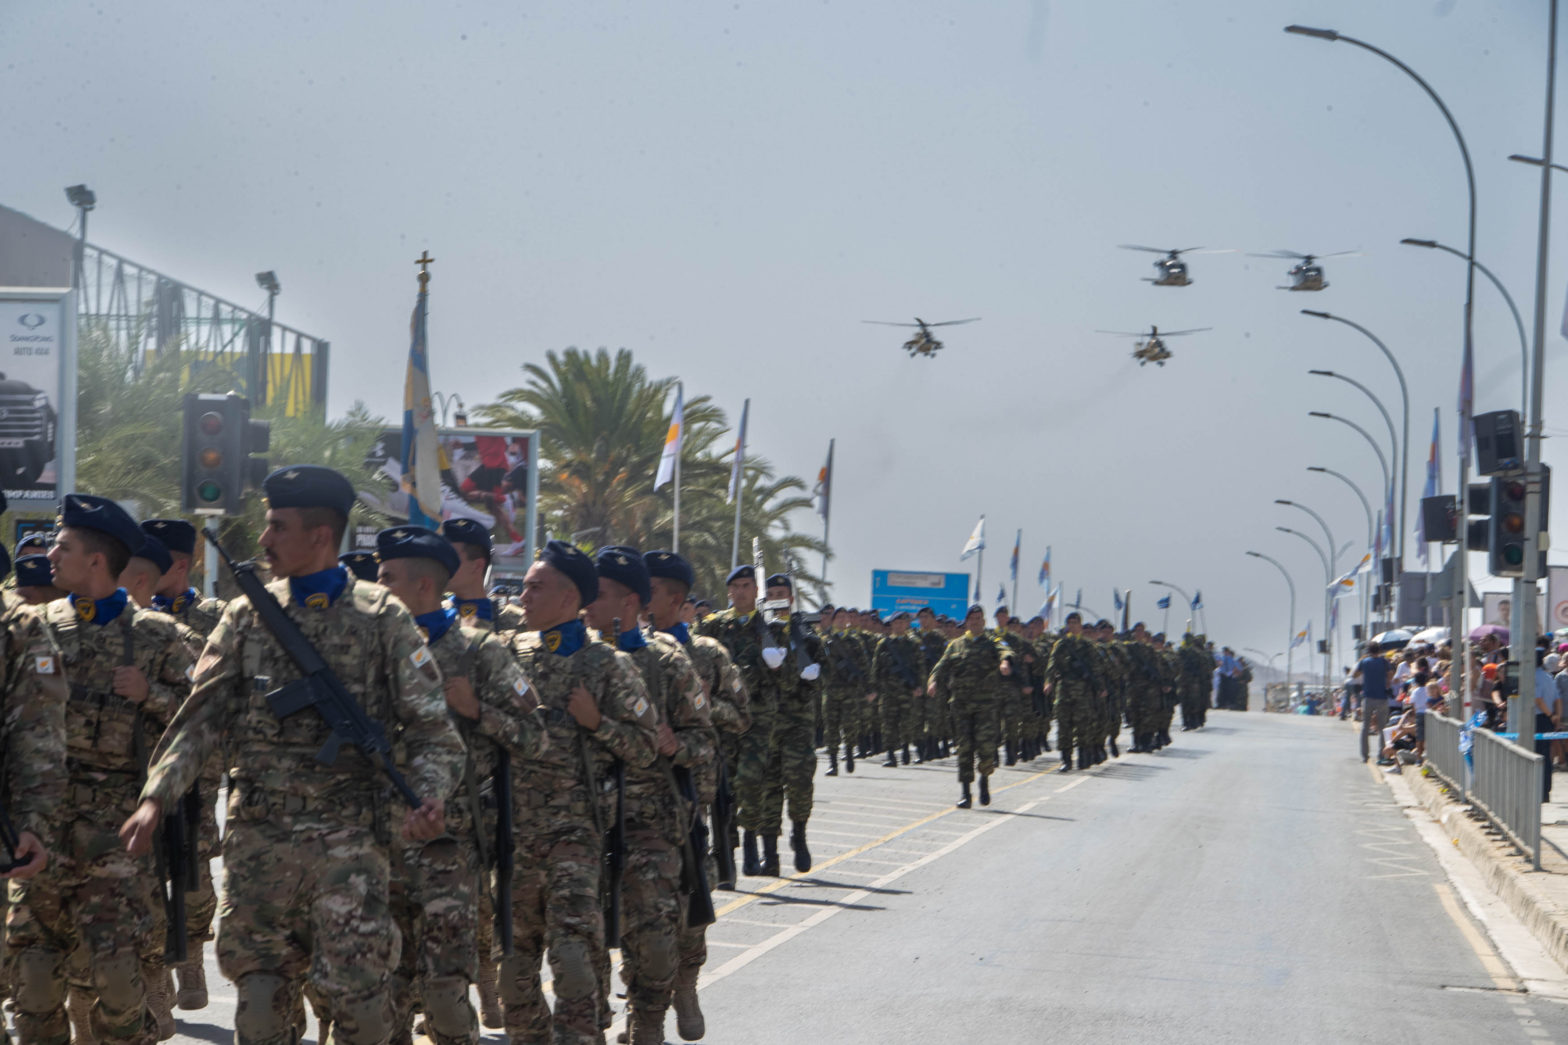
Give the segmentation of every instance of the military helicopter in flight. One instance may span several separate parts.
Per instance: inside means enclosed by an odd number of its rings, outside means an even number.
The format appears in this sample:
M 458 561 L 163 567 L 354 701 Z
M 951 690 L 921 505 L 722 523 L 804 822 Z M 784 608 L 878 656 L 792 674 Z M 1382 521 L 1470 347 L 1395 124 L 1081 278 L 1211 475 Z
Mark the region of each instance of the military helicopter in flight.
M 1138 339 L 1131 357 L 1139 361 L 1140 367 L 1152 362 L 1162 367 L 1172 355 L 1164 343 L 1164 338 L 1189 335 L 1210 330 L 1213 328 L 1198 328 L 1160 333 L 1157 326 L 1151 326 L 1150 332 L 1125 332 L 1098 330 L 1099 333 Z
M 1288 270 L 1287 275 L 1292 281 L 1290 285 L 1276 288 L 1294 291 L 1321 291 L 1329 285 L 1324 277 L 1324 271 L 1322 266 L 1313 262 L 1321 258 L 1344 256 L 1360 256 L 1360 251 L 1343 251 L 1320 255 L 1306 254 L 1285 250 L 1279 250 L 1265 253 L 1252 253 L 1248 255 L 1253 257 L 1295 260 L 1296 264 Z
M 958 325 L 978 321 L 979 317 L 975 317 L 958 320 L 928 323 L 916 316 L 914 323 L 865 320 L 864 323 L 912 328 L 918 328 L 919 332 L 901 346 L 913 357 L 918 356 L 932 357 L 943 348 L 943 343 L 932 335 L 931 328 L 952 325 Z
M 1218 253 L 1232 253 L 1231 249 L 1182 248 L 1164 249 L 1138 245 L 1122 244 L 1120 248 L 1166 255 L 1153 263 L 1159 275 L 1155 278 L 1144 278 L 1157 286 L 1167 286 L 1182 287 L 1190 285 L 1193 281 L 1189 276 L 1187 264 L 1181 260 L 1181 255 L 1195 253 L 1209 254 Z

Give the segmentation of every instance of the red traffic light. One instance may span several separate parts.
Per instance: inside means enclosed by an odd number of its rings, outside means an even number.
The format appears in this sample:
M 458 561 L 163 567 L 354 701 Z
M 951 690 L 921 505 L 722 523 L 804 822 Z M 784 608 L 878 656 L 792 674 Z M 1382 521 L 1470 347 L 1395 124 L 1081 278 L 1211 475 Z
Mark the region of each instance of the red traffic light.
M 198 422 L 199 430 L 206 436 L 215 436 L 222 432 L 225 420 L 222 414 L 214 411 L 209 411 L 202 414 Z

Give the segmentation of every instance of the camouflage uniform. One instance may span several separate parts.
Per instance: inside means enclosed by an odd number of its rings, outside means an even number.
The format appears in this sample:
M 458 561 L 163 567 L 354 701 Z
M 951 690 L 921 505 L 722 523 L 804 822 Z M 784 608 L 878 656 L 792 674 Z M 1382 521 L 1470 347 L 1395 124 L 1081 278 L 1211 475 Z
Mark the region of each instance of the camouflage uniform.
M 931 678 L 935 685 L 935 698 L 950 707 L 953 726 L 956 732 L 958 780 L 966 787 L 974 778 L 976 766 L 982 776 L 989 776 L 995 769 L 998 738 L 997 689 L 1002 653 L 989 634 L 963 634 L 949 643 L 932 671 Z
M 1128 723 L 1134 738 L 1133 751 L 1153 751 L 1153 739 L 1159 728 L 1159 715 L 1162 693 L 1157 651 L 1145 642 L 1134 641 L 1126 644 L 1129 680 L 1127 713 Z
M 904 762 L 910 761 L 907 748 L 911 738 L 910 720 L 912 693 L 924 689 L 923 654 L 915 634 L 908 633 L 881 637 L 875 648 L 872 677 L 882 724 L 882 740 L 891 760 L 896 748 L 905 747 Z
M 742 799 L 742 823 L 766 840 L 780 833 L 786 800 L 791 824 L 804 825 L 809 819 L 813 803 L 816 759 L 813 735 L 817 706 L 820 702 L 820 676 L 814 682 L 800 677 L 808 661 L 820 664 L 820 645 L 816 637 L 799 627 L 798 644 L 791 639 L 791 623 L 783 621 L 769 625 L 775 645 L 787 651 L 783 662 L 771 680 L 776 702 L 776 720 L 769 739 L 766 763 L 754 791 L 754 807 L 749 811 Z
M 774 678 L 776 672 L 766 666 L 760 655 L 765 643 L 774 647 L 779 644 L 771 629 L 759 622 L 758 611 L 743 615 L 730 608 L 708 616 L 701 626 L 701 633 L 718 641 L 725 646 L 745 685 L 751 717 L 751 727 L 739 737 L 731 780 L 737 803 L 737 823 L 745 829 L 755 831 L 760 812 L 762 786 L 778 712 L 778 685 Z
M 344 747 L 330 766 L 316 757 L 332 732 L 320 715 L 308 709 L 279 720 L 265 699 L 267 694 L 300 674 L 245 597 L 230 602 L 196 666 L 194 689 L 162 740 L 142 798 L 160 801 L 166 809 L 195 781 L 208 757 L 221 746 L 231 781 L 223 846 L 224 874 L 217 952 L 220 969 L 238 988 L 235 1040 L 242 1045 L 294 1041 L 300 995 L 306 979 L 339 1045 L 369 1045 L 387 1040 L 393 1030 L 389 987 L 401 944 L 388 907 L 392 821 L 402 808 L 374 763 L 355 748 Z M 454 791 L 464 758 L 461 739 L 447 716 L 440 670 L 405 608 L 382 587 L 345 574 L 338 597 L 311 596 L 312 607 L 296 603 L 289 579 L 276 580 L 267 587 L 370 718 L 401 732 L 408 783 L 420 797 L 444 799 Z
M 517 632 L 510 643 L 545 712 L 550 745 L 541 757 L 514 767 L 517 853 L 513 886 L 514 954 L 502 961 L 500 984 L 507 1034 L 516 1043 L 599 1043 L 602 1039 L 599 1020 L 600 992 L 595 957 L 605 935 L 601 902 L 602 828 L 614 811 L 614 769 L 617 758 L 629 767 L 646 768 L 655 757 L 658 714 L 632 659 L 605 644 L 588 639 L 580 648 L 560 656 L 560 630 Z M 584 731 L 566 711 L 570 692 L 580 684 L 592 694 L 603 719 L 596 732 Z M 547 949 L 556 1000 L 553 1018 L 543 996 L 539 969 Z M 591 793 L 588 774 L 599 792 Z
M 945 706 L 924 689 L 912 701 L 910 730 L 922 750 L 920 761 L 941 756 L 939 745 L 946 745 L 950 733 L 944 728 Z M 922 676 L 927 679 L 945 651 L 948 639 L 932 626 L 932 630 L 922 630 L 916 633 L 922 652 Z
M 819 636 L 824 659 L 823 699 L 824 742 L 830 761 L 836 771 L 837 754 L 842 740 L 849 770 L 853 771 L 854 747 L 863 730 L 865 696 L 869 674 L 862 644 L 848 629 L 836 630 L 829 628 Z
M 1178 653 L 1180 668 L 1179 689 L 1183 729 L 1195 729 L 1204 725 L 1214 664 L 1214 657 L 1202 647 L 1201 641 L 1189 633 L 1183 637 Z
M 521 609 L 504 600 L 492 598 L 487 600 L 491 603 L 491 616 L 487 619 L 479 615 L 477 600 L 461 600 L 449 597 L 447 604 L 458 611 L 460 623 L 465 626 L 493 632 L 504 638 L 509 638 L 513 633 L 524 630 L 523 615 Z
M 175 621 L 128 603 L 111 619 L 94 600 L 65 598 L 47 604 L 41 616 L 57 641 L 70 685 L 66 725 L 68 786 L 64 802 L 54 814 L 59 846 L 48 868 L 33 879 L 12 884 L 6 938 L 14 963 L 17 1031 L 22 1042 L 63 1042 L 69 1035 L 65 999 L 71 955 L 82 945 L 92 989 L 97 995 L 89 1021 L 99 1040 L 146 1045 L 156 1037 L 147 1007 L 147 984 L 138 951 L 164 915 L 152 905 L 161 888 L 150 858 L 131 857 L 119 843 L 118 828 L 135 810 L 147 754 L 187 693 L 191 655 Z M 112 692 L 114 669 L 128 663 L 139 668 L 149 684 L 149 694 L 139 705 Z M 162 937 L 158 936 L 145 976 L 163 976 Z
M 1097 696 L 1101 683 L 1096 674 L 1100 662 L 1094 644 L 1084 636 L 1064 633 L 1056 638 L 1046 670 L 1047 681 L 1050 686 L 1058 732 L 1058 746 L 1063 767 L 1071 767 L 1075 750 L 1085 762 L 1091 757 L 1087 754 L 1090 745 L 1098 742 L 1097 708 Z
M 469 986 L 478 976 L 476 960 L 493 960 L 488 950 L 481 955 L 476 944 L 477 898 L 490 890 L 481 876 L 490 869 L 480 862 L 480 848 L 493 857 L 496 835 L 495 816 L 485 810 L 479 784 L 493 776 L 503 747 L 515 763 L 541 755 L 547 743 L 537 701 L 506 643 L 486 631 L 454 624 L 429 645 L 444 678 L 467 678 L 481 707 L 477 721 L 452 713 L 467 747 L 461 787 L 446 806 L 445 833 L 425 843 L 403 841 L 394 851 L 391 905 L 404 944 L 392 983 L 397 1035 L 407 1032 L 416 996 L 423 1000 L 428 1036 L 438 1045 L 477 1041 L 479 1030 L 469 999 Z

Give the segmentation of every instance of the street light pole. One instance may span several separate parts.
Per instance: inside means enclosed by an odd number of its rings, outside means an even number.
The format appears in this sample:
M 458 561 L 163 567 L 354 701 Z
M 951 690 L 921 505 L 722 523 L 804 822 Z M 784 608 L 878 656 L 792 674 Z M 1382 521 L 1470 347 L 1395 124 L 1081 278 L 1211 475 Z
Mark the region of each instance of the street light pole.
M 1331 591 L 1333 580 L 1330 562 L 1323 549 L 1319 547 L 1314 539 L 1307 535 L 1290 527 L 1276 526 L 1275 530 L 1296 536 L 1312 546 L 1319 556 L 1325 572 L 1324 593 L 1324 607 L 1325 615 L 1323 619 L 1325 640 L 1323 677 L 1325 699 L 1331 682 L 1331 671 L 1332 643 L 1327 638 L 1331 631 L 1328 625 L 1331 612 Z
M 1352 378 L 1334 371 L 1313 369 L 1308 371 L 1310 376 L 1323 376 L 1338 379 L 1350 384 L 1358 389 L 1370 399 L 1383 417 L 1390 436 L 1391 443 L 1390 460 L 1399 460 L 1401 445 L 1390 415 L 1383 403 L 1369 388 Z
M 1367 550 L 1366 554 L 1370 555 L 1374 542 L 1374 528 L 1373 515 L 1368 502 L 1359 486 L 1342 473 L 1319 466 L 1309 466 L 1308 471 L 1331 475 L 1339 479 L 1352 489 L 1360 502 L 1365 514 L 1367 527 L 1366 546 Z M 1357 585 L 1361 598 L 1361 612 L 1363 640 L 1368 637 L 1368 627 L 1371 618 L 1370 603 L 1366 584 L 1357 581 Z
M 1189 610 L 1193 610 L 1192 604 L 1193 600 L 1184 590 L 1173 584 L 1158 580 L 1152 580 L 1148 583 L 1152 585 L 1172 589 L 1181 595 L 1188 606 Z
M 1309 36 L 1333 42 L 1345 42 L 1366 50 L 1393 64 L 1418 84 L 1438 107 L 1454 135 L 1464 164 L 1468 194 L 1467 250 L 1467 275 L 1463 322 L 1463 354 L 1461 364 L 1461 389 L 1468 379 L 1467 364 L 1473 368 L 1473 308 L 1476 256 L 1477 197 L 1473 167 L 1465 140 L 1449 110 L 1438 94 L 1412 69 L 1390 54 L 1361 40 L 1340 34 L 1334 30 L 1291 25 L 1284 28 L 1287 33 Z M 1464 628 L 1468 589 L 1467 551 L 1462 545 L 1456 554 L 1455 587 L 1452 627 L 1459 632 L 1454 647 L 1458 656 L 1457 679 L 1463 699 L 1468 703 L 1468 629 Z M 1464 427 L 1471 424 L 1470 405 L 1464 401 L 1462 392 L 1459 423 L 1461 428 L 1457 442 L 1460 448 L 1457 486 L 1461 505 L 1466 494 L 1469 478 L 1469 454 Z M 1549 87 L 1555 59 L 1556 0 L 1552 0 Z M 1551 113 L 1551 100 L 1548 96 L 1548 121 Z M 1550 125 L 1549 121 L 1546 142 L 1550 145 Z M 1550 165 L 1551 157 L 1548 153 L 1543 160 Z M 1537 338 L 1538 362 L 1541 341 Z M 1400 529 L 1406 529 L 1401 518 Z M 1532 545 L 1527 544 L 1527 557 Z
M 1285 679 L 1288 690 L 1291 679 L 1293 650 L 1296 632 L 1295 621 L 1296 592 L 1294 583 L 1288 571 L 1277 559 L 1256 551 L 1249 550 L 1245 553 L 1251 557 L 1257 558 L 1271 563 L 1283 575 L 1288 587 L 1290 600 L 1289 629 L 1286 653 L 1286 674 Z
M 1310 411 L 1308 416 L 1339 421 L 1357 431 L 1368 443 L 1372 448 L 1377 456 L 1384 479 L 1385 502 L 1391 501 L 1392 484 L 1388 462 L 1376 441 L 1364 428 L 1345 418 L 1327 412 L 1315 411 Z

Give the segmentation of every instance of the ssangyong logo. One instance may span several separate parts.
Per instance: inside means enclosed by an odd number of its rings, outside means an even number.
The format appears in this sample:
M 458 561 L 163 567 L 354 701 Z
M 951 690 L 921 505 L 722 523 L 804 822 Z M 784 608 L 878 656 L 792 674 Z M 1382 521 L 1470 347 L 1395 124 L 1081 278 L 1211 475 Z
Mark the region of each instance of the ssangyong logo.
M 19 316 L 18 320 L 19 324 L 30 330 L 36 329 L 46 323 L 47 319 L 44 315 L 36 313 L 24 313 Z

